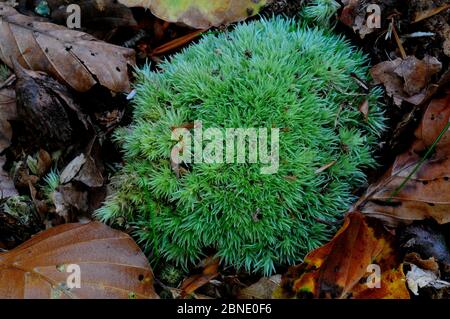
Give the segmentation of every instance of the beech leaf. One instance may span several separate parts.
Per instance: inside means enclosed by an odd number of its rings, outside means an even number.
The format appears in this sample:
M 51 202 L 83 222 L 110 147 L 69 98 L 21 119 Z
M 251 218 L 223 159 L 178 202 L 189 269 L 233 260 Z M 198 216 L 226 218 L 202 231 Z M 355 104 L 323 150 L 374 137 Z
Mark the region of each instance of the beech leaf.
M 0 298 L 14 298 L 19 299 L 80 298 L 84 299 L 97 298 L 158 298 L 153 288 L 153 273 L 146 258 L 135 243 L 127 234 L 114 230 L 99 222 L 91 222 L 86 224 L 66 224 L 52 228 L 35 236 L 28 241 L 11 251 L 0 254 Z M 75 272 L 70 265 L 79 265 L 80 288 L 70 287 L 67 283 L 67 278 Z
M 179 22 L 198 29 L 206 29 L 215 26 L 226 25 L 226 24 L 243 20 L 258 13 L 260 9 L 271 1 L 265 0 L 119 0 L 120 3 L 130 7 L 140 7 L 149 8 L 155 16 L 163 20 L 171 22 Z
M 114 92 L 128 92 L 130 88 L 128 73 L 128 65 L 135 65 L 134 50 L 117 46 L 100 41 L 90 35 L 58 25 L 39 21 L 34 18 L 19 14 L 14 8 L 4 4 L 0 4 L 0 59 L 11 68 L 13 68 L 13 61 L 17 60 L 21 65 L 28 69 L 45 72 L 76 90 L 82 92 L 87 91 L 98 83 Z

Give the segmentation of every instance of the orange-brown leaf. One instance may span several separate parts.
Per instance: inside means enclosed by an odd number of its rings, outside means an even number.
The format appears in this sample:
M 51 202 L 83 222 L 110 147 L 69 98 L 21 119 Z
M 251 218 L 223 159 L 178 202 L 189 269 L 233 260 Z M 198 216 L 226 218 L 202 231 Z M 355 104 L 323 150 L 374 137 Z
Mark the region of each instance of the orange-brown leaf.
M 401 265 L 397 262 L 395 252 L 393 248 L 391 235 L 382 229 L 377 221 L 370 221 L 359 212 L 348 214 L 343 226 L 329 243 L 313 251 L 307 255 L 303 264 L 291 268 L 288 273 L 283 279 L 282 287 L 275 296 L 292 297 L 312 296 L 316 298 L 354 298 L 375 296 L 379 298 L 405 298 L 409 297 L 405 284 L 404 276 L 401 270 Z M 367 267 L 372 264 L 377 264 L 381 270 L 381 288 L 370 288 L 366 283 L 370 274 Z
M 55 227 L 39 234 L 10 252 L 0 254 L 0 298 L 29 298 L 33 299 L 64 298 L 158 298 L 153 288 L 153 273 L 146 258 L 135 243 L 128 235 L 97 222 L 92 222 L 87 224 L 67 224 Z M 69 265 L 78 265 L 80 270 L 81 288 L 70 288 L 67 284 L 67 280 L 71 273 L 67 271 Z

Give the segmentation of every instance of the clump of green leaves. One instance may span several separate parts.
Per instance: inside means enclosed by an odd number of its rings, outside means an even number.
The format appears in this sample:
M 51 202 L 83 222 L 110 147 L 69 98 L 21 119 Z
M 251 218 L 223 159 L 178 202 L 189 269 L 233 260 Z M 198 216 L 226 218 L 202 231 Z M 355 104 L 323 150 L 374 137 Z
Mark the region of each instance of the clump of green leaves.
M 199 261 L 207 251 L 214 250 L 224 264 L 251 271 L 274 272 L 275 266 L 297 263 L 310 251 L 329 239 L 333 231 L 331 226 L 346 211 L 355 199 L 351 192 L 365 181 L 364 168 L 376 165 L 370 153 L 384 127 L 383 113 L 376 101 L 380 92 L 375 91 L 368 98 L 351 75 L 365 79 L 368 70 L 366 57 L 341 37 L 334 35 L 330 31 L 311 28 L 279 18 L 237 25 L 233 31 L 218 35 L 210 35 L 160 65 L 162 72 L 152 72 L 148 66 L 140 71 L 135 100 L 134 121 L 130 127 L 115 135 L 123 145 L 126 164 L 113 182 L 115 190 L 96 215 L 103 221 L 126 220 L 137 228 L 135 235 L 154 261 L 160 258 L 185 266 Z M 169 156 L 175 143 L 171 135 L 173 128 L 188 126 L 195 121 L 202 121 L 204 128 L 280 128 L 279 168 L 276 174 L 261 174 L 259 163 L 197 163 L 182 165 L 182 171 L 174 169 Z M 368 120 L 358 111 L 358 107 L 367 97 L 370 105 Z

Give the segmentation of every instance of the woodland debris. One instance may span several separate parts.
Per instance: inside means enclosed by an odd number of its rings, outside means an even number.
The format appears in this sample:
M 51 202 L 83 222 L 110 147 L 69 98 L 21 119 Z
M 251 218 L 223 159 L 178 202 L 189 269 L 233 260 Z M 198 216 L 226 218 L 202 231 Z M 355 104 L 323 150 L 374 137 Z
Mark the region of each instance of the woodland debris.
M 65 27 L 50 23 L 41 22 L 34 18 L 20 14 L 13 8 L 0 2 L 0 46 L 2 50 L 0 54 L 0 59 L 12 69 L 15 59 L 22 65 L 35 71 L 43 71 L 76 90 L 82 92 L 87 91 L 98 83 L 114 92 L 126 92 L 130 90 L 130 85 L 128 75 L 128 65 L 134 65 L 134 50 L 121 47 L 100 41 L 85 33 L 69 29 Z
M 413 56 L 409 56 L 405 59 L 398 58 L 392 61 L 381 62 L 373 67 L 370 72 L 376 84 L 384 84 L 388 95 L 394 99 L 394 103 L 399 106 L 405 101 L 417 105 L 421 103 L 426 96 L 427 87 L 430 83 L 432 76 L 440 72 L 442 65 L 435 57 L 426 56 L 421 61 Z
M 395 245 L 393 236 L 385 230 L 379 221 L 370 219 L 358 212 L 347 214 L 344 224 L 332 240 L 323 246 L 309 253 L 302 264 L 291 267 L 283 277 L 281 287 L 273 294 L 277 298 L 362 298 L 386 298 L 409 299 L 409 295 L 405 283 L 405 278 Z
M 20 64 L 14 61 L 17 80 L 15 88 L 16 92 L 18 117 L 22 121 L 32 140 L 37 143 L 50 149 L 61 147 L 71 142 L 74 136 L 74 131 L 81 135 L 82 130 L 89 131 L 89 124 L 88 120 L 75 102 L 69 91 L 62 85 L 44 73 L 24 69 Z M 77 126 L 75 121 L 81 122 Z
M 431 218 L 441 224 L 448 223 L 450 219 L 450 193 L 442 190 L 449 190 L 450 166 L 450 132 L 448 128 L 450 117 L 450 92 L 442 98 L 436 98 L 428 105 L 421 122 L 415 133 L 415 139 L 408 151 L 397 156 L 393 164 L 379 181 L 370 186 L 365 195 L 354 205 L 366 215 L 381 219 L 388 224 L 393 225 Z M 430 152 L 431 147 L 435 147 L 428 158 L 424 158 L 425 153 Z

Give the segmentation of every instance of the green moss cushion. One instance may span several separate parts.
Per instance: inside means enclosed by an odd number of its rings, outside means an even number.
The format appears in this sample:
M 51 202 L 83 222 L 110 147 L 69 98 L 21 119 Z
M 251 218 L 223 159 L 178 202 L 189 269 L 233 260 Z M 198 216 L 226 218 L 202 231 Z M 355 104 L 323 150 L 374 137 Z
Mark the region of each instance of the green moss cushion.
M 325 31 L 303 27 L 292 21 L 276 18 L 236 26 L 234 31 L 218 35 L 207 35 L 197 44 L 191 46 L 160 65 L 161 72 L 151 72 L 148 67 L 141 70 L 135 100 L 134 121 L 130 127 L 116 135 L 123 144 L 126 164 L 114 180 L 114 192 L 96 215 L 103 221 L 125 221 L 136 226 L 136 237 L 148 250 L 152 259 L 162 258 L 186 265 L 198 261 L 205 252 L 218 254 L 224 264 L 253 271 L 273 272 L 275 266 L 299 262 L 308 251 L 317 247 L 330 237 L 332 229 L 328 225 L 345 212 L 354 199 L 351 192 L 365 180 L 364 168 L 375 164 L 371 150 L 384 126 L 383 114 L 376 102 L 379 91 L 367 97 L 350 74 L 363 79 L 368 75 L 366 57 L 342 38 Z M 183 163 L 175 168 L 171 156 L 172 147 L 179 142 L 172 139 L 172 129 L 179 127 L 192 128 L 193 121 L 201 121 L 203 129 L 216 128 L 224 132 L 228 128 L 279 128 L 279 167 L 274 174 L 261 174 L 262 163 Z M 357 109 L 366 97 L 370 105 L 368 121 Z

